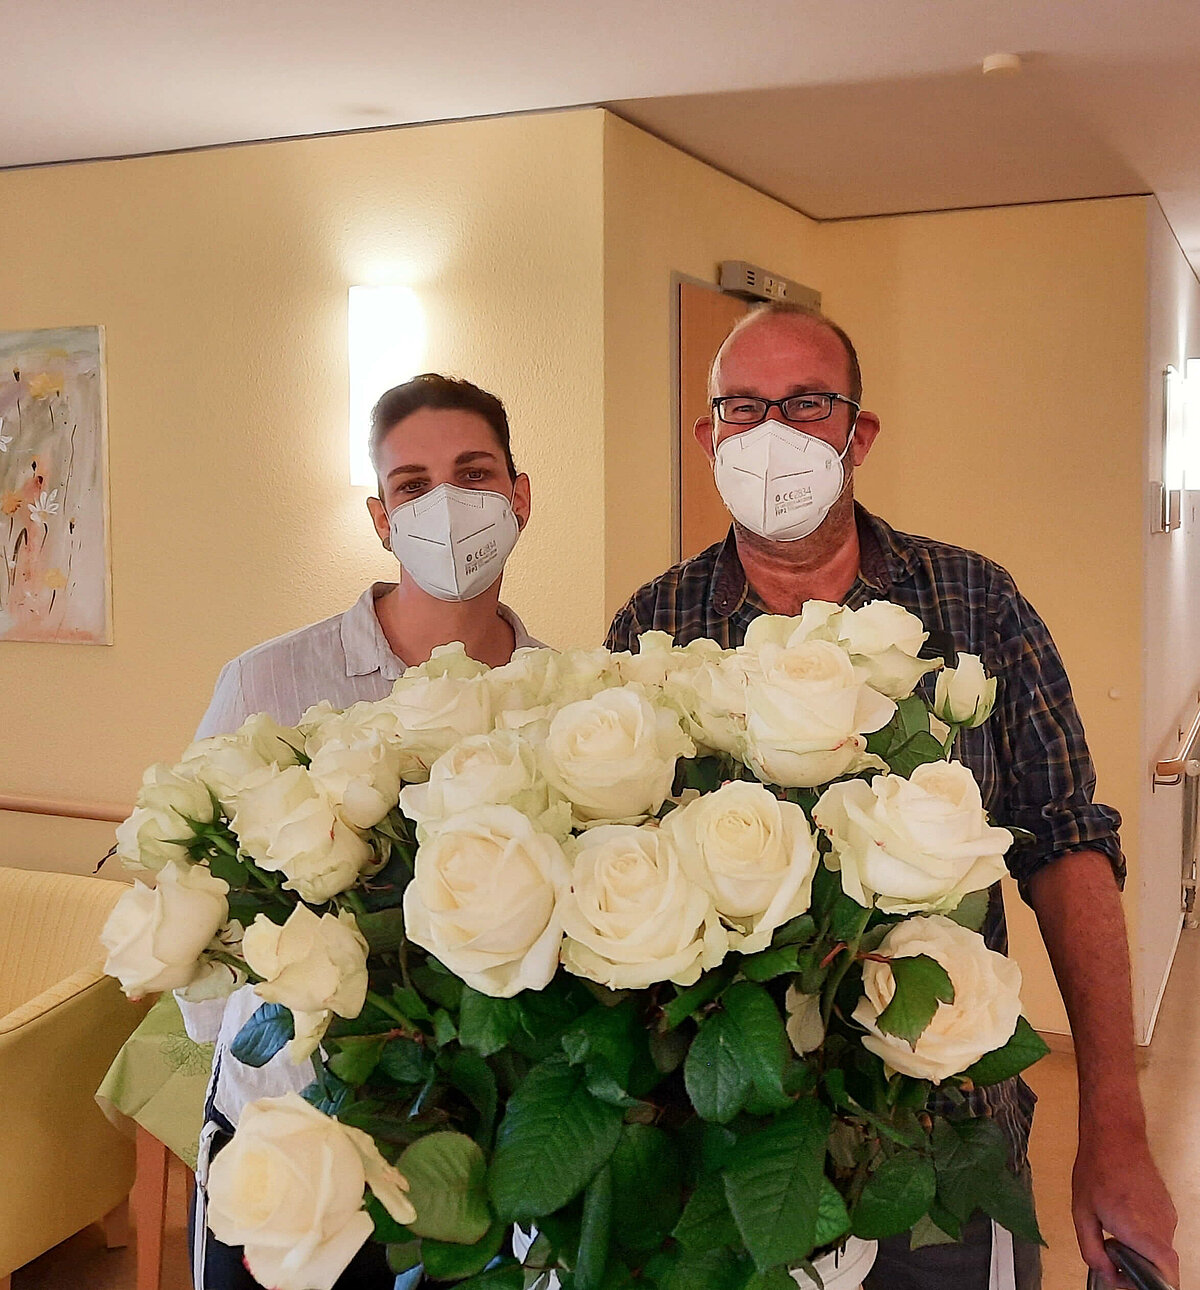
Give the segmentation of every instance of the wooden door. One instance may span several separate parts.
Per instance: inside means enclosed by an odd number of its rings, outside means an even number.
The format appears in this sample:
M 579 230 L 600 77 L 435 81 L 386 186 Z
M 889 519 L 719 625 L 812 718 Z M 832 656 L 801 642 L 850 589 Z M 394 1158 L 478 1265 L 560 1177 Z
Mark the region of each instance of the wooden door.
M 711 465 L 692 433 L 695 421 L 709 413 L 707 381 L 712 360 L 726 335 L 751 305 L 714 287 L 688 282 L 678 283 L 679 366 L 678 473 L 679 559 L 686 559 L 725 537 L 731 520 L 715 486 Z

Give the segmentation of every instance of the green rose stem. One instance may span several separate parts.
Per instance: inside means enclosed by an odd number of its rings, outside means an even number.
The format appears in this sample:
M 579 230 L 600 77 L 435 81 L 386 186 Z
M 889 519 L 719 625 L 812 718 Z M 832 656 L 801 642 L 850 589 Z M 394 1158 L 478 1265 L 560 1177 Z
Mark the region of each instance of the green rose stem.
M 231 953 L 224 951 L 209 951 L 209 957 L 215 961 L 222 963 L 240 973 L 245 975 L 249 983 L 254 984 L 260 983 L 264 979 L 252 971 L 244 961 Z
M 350 908 L 353 913 L 363 915 L 367 913 L 366 907 L 360 896 L 355 892 L 351 890 L 347 890 L 341 893 L 341 898 Z
M 394 1020 L 403 1028 L 409 1026 L 409 1020 L 401 1013 L 385 998 L 374 991 L 369 990 L 366 995 L 367 1001 L 371 1003 L 387 1016 Z M 405 1030 L 406 1034 L 410 1032 Z
M 828 1028 L 837 992 L 845 976 L 858 958 L 859 945 L 872 911 L 867 907 L 857 916 L 852 934 L 844 943 L 844 948 L 841 954 L 841 961 L 826 981 L 821 1013 L 824 1029 Z

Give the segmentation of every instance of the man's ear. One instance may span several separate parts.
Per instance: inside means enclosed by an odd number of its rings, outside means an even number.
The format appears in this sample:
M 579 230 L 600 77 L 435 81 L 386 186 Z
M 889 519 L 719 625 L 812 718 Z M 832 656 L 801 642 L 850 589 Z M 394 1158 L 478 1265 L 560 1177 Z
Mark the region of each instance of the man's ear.
M 710 462 L 715 461 L 715 450 L 713 444 L 713 422 L 711 416 L 705 416 L 696 420 L 693 427 L 693 435 Z
M 850 457 L 855 468 L 861 466 L 866 459 L 881 427 L 877 414 L 865 411 L 858 414 L 853 442 L 851 446 Z
M 390 524 L 388 515 L 380 498 L 376 496 L 368 496 L 366 502 L 375 530 L 382 544 L 386 550 L 391 550 L 390 537 Z
M 513 491 L 512 508 L 520 530 L 524 529 L 531 515 L 531 489 L 529 476 L 521 472 L 516 478 Z

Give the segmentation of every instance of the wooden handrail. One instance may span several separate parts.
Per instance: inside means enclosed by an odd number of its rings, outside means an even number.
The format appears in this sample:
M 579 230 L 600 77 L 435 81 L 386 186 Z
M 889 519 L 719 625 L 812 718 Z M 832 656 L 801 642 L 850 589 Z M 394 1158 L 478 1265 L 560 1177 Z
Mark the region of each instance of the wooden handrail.
M 1179 746 L 1174 756 L 1157 762 L 1155 768 L 1155 783 L 1178 783 L 1185 776 L 1200 776 L 1200 758 L 1197 758 L 1194 747 L 1200 735 L 1200 709 L 1198 709 L 1188 730 L 1182 734 Z
M 119 823 L 125 820 L 130 813 L 130 809 L 113 804 L 72 802 L 59 799 L 46 799 L 0 794 L 0 811 Z

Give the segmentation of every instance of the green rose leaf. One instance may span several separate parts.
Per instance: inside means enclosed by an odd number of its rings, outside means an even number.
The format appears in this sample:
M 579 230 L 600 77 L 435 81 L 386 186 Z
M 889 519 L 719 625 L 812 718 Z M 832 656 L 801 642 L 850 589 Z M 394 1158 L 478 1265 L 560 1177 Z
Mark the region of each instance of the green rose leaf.
M 804 1099 L 780 1114 L 766 1127 L 739 1139 L 737 1150 L 727 1162 L 724 1176 L 727 1202 L 746 1246 L 760 1271 L 806 1258 L 815 1246 L 825 1153 L 831 1118 L 829 1111 L 814 1099 Z
M 399 1085 L 414 1085 L 423 1083 L 429 1076 L 432 1066 L 432 1056 L 426 1046 L 406 1037 L 397 1037 L 386 1042 L 378 1061 L 378 1070 Z
M 916 734 L 893 749 L 887 754 L 886 758 L 892 773 L 906 777 L 911 776 L 912 772 L 922 765 L 945 760 L 945 750 L 943 744 L 935 737 L 927 732 Z
M 671 1233 L 681 1246 L 694 1253 L 734 1246 L 740 1241 L 740 1235 L 726 1199 L 724 1181 L 720 1174 L 703 1174 L 689 1199 L 679 1220 Z
M 461 1133 L 440 1131 L 419 1138 L 402 1153 L 396 1167 L 410 1184 L 409 1196 L 417 1216 L 408 1226 L 415 1235 L 472 1246 L 483 1238 L 491 1225 L 486 1186 L 486 1166 L 483 1152 L 472 1139 Z
M 508 1221 L 530 1220 L 560 1208 L 581 1192 L 614 1151 L 621 1133 L 622 1111 L 595 1099 L 586 1088 L 586 1071 L 556 1056 L 533 1068 L 512 1095 L 498 1132 L 488 1180 L 491 1196 L 499 1218 Z
M 397 906 L 374 913 L 354 913 L 358 929 L 367 941 L 369 949 L 374 953 L 397 951 L 405 942 L 403 912 L 401 907 Z
M 455 1290 L 524 1290 L 525 1280 L 525 1269 L 518 1261 L 508 1261 L 459 1283 Z
M 420 1258 L 429 1277 L 437 1280 L 456 1281 L 480 1272 L 498 1255 L 505 1242 L 509 1229 L 507 1224 L 494 1223 L 479 1241 L 471 1245 L 439 1241 L 428 1238 L 423 1239 L 420 1246 Z
M 797 971 L 802 950 L 800 944 L 790 944 L 769 949 L 743 959 L 741 963 L 742 974 L 751 981 L 764 982 L 779 976 Z
M 852 1232 L 863 1239 L 880 1239 L 908 1231 L 929 1208 L 935 1197 L 937 1182 L 933 1164 L 915 1151 L 904 1150 L 886 1160 L 871 1174 L 853 1211 Z
M 932 1134 L 933 1161 L 936 1173 L 938 1202 L 959 1222 L 964 1222 L 978 1206 L 977 1196 L 978 1186 L 984 1178 L 995 1175 L 1005 1168 L 1007 1151 L 1002 1132 L 994 1120 L 981 1117 L 952 1123 L 939 1118 L 934 1123 Z M 949 1231 L 944 1222 L 939 1225 Z
M 824 1176 L 821 1184 L 814 1244 L 815 1248 L 830 1245 L 849 1233 L 851 1225 L 849 1214 L 842 1196 L 829 1178 Z
M 576 1290 L 598 1290 L 603 1282 L 608 1256 L 612 1215 L 613 1183 L 610 1164 L 603 1164 L 584 1193 L 578 1254 L 574 1270 Z
M 632 1067 L 645 1046 L 644 1031 L 639 1022 L 636 1003 L 630 998 L 612 1007 L 598 1005 L 587 1012 L 562 1033 L 560 1043 L 572 1065 L 597 1064 L 623 1089 L 627 1087 Z
M 523 1028 L 523 1015 L 520 1002 L 516 999 L 491 998 L 467 987 L 462 990 L 459 1024 L 459 1038 L 464 1047 L 473 1049 L 486 1058 L 506 1046 Z
M 811 914 L 805 913 L 792 918 L 777 929 L 772 938 L 772 946 L 776 948 L 791 945 L 802 945 L 811 942 L 817 933 L 816 923 Z
M 988 1176 L 978 1190 L 978 1204 L 981 1209 L 1008 1230 L 1018 1239 L 1033 1244 L 1046 1245 L 1037 1223 L 1032 1194 L 1028 1186 L 1005 1168 Z
M 979 933 L 983 927 L 989 904 L 989 891 L 985 889 L 980 891 L 971 892 L 964 896 L 954 910 L 948 912 L 946 916 L 955 922 Z
M 741 981 L 728 989 L 723 996 L 723 1009 L 705 1018 L 684 1064 L 685 1085 L 697 1113 L 705 1119 L 727 1124 L 753 1097 L 766 1111 L 788 1105 L 782 1087 L 783 1070 L 790 1051 L 782 1018 L 772 997 L 760 985 Z
M 890 967 L 895 983 L 895 992 L 891 1001 L 878 1018 L 876 1024 L 883 1033 L 893 1035 L 914 1045 L 937 1011 L 940 1002 L 951 1003 L 955 996 L 953 984 L 944 967 L 934 959 L 926 955 L 891 958 Z
M 682 1169 L 674 1138 L 659 1127 L 635 1123 L 624 1125 L 616 1148 L 609 1163 L 613 1187 L 612 1212 L 612 1235 L 614 1243 L 624 1250 L 639 1252 L 656 1249 L 678 1221 L 682 1205 Z
M 289 1009 L 278 1003 L 263 1003 L 242 1026 L 229 1049 L 233 1056 L 248 1066 L 261 1067 L 279 1052 L 294 1036 L 294 1021 Z
M 344 1036 L 336 1041 L 338 1051 L 329 1058 L 328 1068 L 348 1085 L 357 1086 L 365 1083 L 375 1069 L 387 1040 L 383 1035 L 368 1036 Z
M 978 1086 L 985 1086 L 1001 1082 L 1016 1075 L 1049 1053 L 1050 1049 L 1022 1015 L 1018 1020 L 1013 1035 L 1002 1047 L 985 1054 L 963 1074 Z
M 924 1215 L 913 1227 L 910 1238 L 910 1249 L 916 1250 L 925 1246 L 956 1243 L 956 1237 L 951 1235 L 942 1229 L 929 1215 Z
M 712 1249 L 697 1253 L 686 1251 L 673 1259 L 668 1254 L 651 1261 L 646 1270 L 652 1272 L 653 1282 L 660 1290 L 741 1290 L 746 1270 L 743 1262 L 735 1257 L 730 1250 Z
M 476 1053 L 464 1050 L 454 1055 L 446 1071 L 448 1082 L 466 1096 L 479 1115 L 479 1124 L 474 1136 L 481 1146 L 487 1147 L 490 1143 L 498 1105 L 498 1089 L 495 1075 L 485 1061 Z

